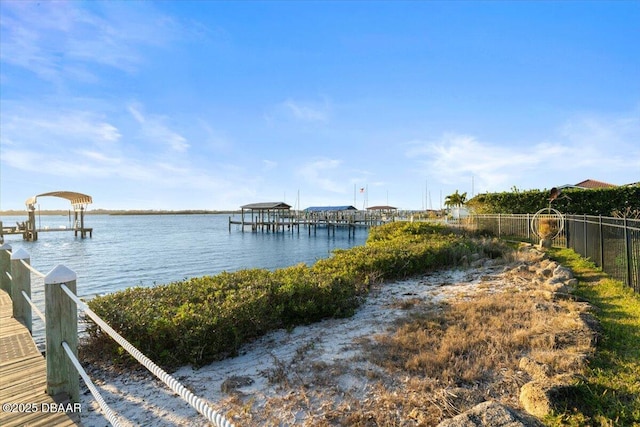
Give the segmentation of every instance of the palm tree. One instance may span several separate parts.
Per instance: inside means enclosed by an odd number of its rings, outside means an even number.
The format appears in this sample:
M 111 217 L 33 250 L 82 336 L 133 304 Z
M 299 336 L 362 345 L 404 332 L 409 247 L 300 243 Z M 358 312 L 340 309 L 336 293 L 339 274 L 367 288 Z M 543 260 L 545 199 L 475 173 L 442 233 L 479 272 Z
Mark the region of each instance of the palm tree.
M 465 192 L 461 194 L 460 194 L 458 190 L 456 190 L 453 194 L 446 196 L 445 201 L 444 203 L 446 207 L 450 208 L 451 207 L 459 207 L 465 204 L 466 203 L 466 199 L 467 193 Z

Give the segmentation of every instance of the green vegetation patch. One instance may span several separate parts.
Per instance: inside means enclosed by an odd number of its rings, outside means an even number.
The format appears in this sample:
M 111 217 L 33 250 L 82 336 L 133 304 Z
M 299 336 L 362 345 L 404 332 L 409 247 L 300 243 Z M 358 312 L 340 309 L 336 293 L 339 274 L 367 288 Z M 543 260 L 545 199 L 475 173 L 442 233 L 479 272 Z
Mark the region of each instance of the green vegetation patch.
M 551 425 L 640 426 L 640 296 L 620 282 L 610 279 L 591 262 L 580 257 L 569 249 L 552 251 L 551 255 L 562 264 L 572 269 L 579 280 L 579 285 L 576 294 L 590 302 L 596 309 L 594 313 L 600 324 L 601 336 L 596 352 L 583 379 L 576 384 L 566 399 L 564 412 L 556 414 L 547 421 Z
M 249 269 L 181 281 L 151 288 L 134 287 L 89 301 L 90 308 L 135 346 L 153 360 L 167 368 L 189 364 L 200 366 L 236 353 L 239 347 L 271 330 L 292 327 L 331 317 L 344 317 L 352 315 L 373 283 L 406 277 L 458 264 L 471 254 L 486 250 L 492 255 L 500 252 L 500 244 L 464 235 L 434 224 L 399 222 L 373 228 L 365 245 L 346 250 L 336 250 L 330 258 L 319 260 L 312 267 L 302 264 L 273 271 L 262 269 Z M 117 361 L 128 361 L 121 348 L 96 325 L 89 320 L 88 339 L 83 352 L 94 357 L 101 355 Z
M 640 211 L 640 186 L 623 186 L 622 187 L 593 189 L 588 190 L 576 189 L 566 189 L 562 191 L 563 196 L 553 202 L 553 207 L 566 214 L 611 215 L 615 212 L 627 212 Z M 520 191 L 515 188 L 510 192 L 479 194 L 467 203 L 476 213 L 483 214 L 511 213 L 516 214 L 532 213 L 549 206 L 549 191 L 532 190 L 526 191 Z

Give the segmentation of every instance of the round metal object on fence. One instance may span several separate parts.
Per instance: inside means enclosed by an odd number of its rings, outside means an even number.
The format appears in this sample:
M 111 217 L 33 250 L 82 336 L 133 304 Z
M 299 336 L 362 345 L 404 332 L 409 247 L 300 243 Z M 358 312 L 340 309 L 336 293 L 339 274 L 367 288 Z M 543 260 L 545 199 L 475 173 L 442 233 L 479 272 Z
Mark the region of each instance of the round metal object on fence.
M 531 220 L 531 230 L 534 235 L 541 239 L 548 240 L 552 240 L 560 235 L 564 227 L 564 217 L 558 210 L 548 207 L 540 210 L 534 214 Z

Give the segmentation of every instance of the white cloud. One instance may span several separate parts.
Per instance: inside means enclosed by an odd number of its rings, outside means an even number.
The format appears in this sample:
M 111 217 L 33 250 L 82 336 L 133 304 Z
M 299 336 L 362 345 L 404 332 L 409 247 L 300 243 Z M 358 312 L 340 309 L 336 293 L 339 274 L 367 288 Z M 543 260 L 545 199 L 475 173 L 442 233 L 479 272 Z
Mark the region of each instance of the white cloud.
M 198 153 L 190 155 L 186 138 L 169 127 L 169 117 L 146 114 L 141 105 L 131 104 L 126 112 L 109 117 L 101 113 L 65 108 L 58 110 L 41 105 L 29 105 L 3 101 L 0 123 L 2 129 L 0 145 L 3 176 L 2 180 L 3 196 L 10 204 L 22 199 L 22 195 L 11 196 L 5 185 L 16 181 L 16 177 L 29 173 L 31 184 L 38 183 L 37 193 L 50 188 L 67 187 L 73 189 L 83 186 L 98 199 L 101 195 L 92 189 L 106 187 L 123 196 L 145 193 L 162 195 L 167 198 L 170 191 L 187 206 L 210 206 L 211 200 L 221 200 L 225 207 L 238 207 L 259 184 L 254 175 L 234 166 L 232 159 L 217 159 L 215 163 Z M 135 198 L 131 207 L 145 208 L 144 200 Z M 117 111 L 116 107 L 100 105 L 107 111 Z M 171 203 L 163 208 L 178 207 Z M 276 165 L 266 162 L 267 167 Z M 196 125 L 193 129 L 203 130 Z
M 523 182 L 526 188 L 545 188 L 546 186 L 578 182 L 583 179 L 592 178 L 619 184 L 636 181 L 640 173 L 640 148 L 635 144 L 640 138 L 640 118 L 632 114 L 609 118 L 592 116 L 575 118 L 562 125 L 557 132 L 546 141 L 515 145 L 500 145 L 482 141 L 473 136 L 451 133 L 447 133 L 434 140 L 415 140 L 406 144 L 405 155 L 420 164 L 420 174 L 427 174 L 441 183 L 454 185 L 469 181 L 473 175 L 477 187 L 491 191 L 501 191 Z
M 328 107 L 326 103 L 323 105 L 315 105 L 296 102 L 291 99 L 288 99 L 282 104 L 294 118 L 304 121 L 326 121 L 328 117 Z
M 131 105 L 127 108 L 131 114 L 140 125 L 140 128 L 143 138 L 150 143 L 161 143 L 167 146 L 176 152 L 185 152 L 190 146 L 187 142 L 186 138 L 169 128 L 165 123 L 168 119 L 165 117 L 157 115 L 145 115 L 140 111 L 141 107 L 137 105 Z
M 96 144 L 106 146 L 111 146 L 119 141 L 122 136 L 119 129 L 100 114 L 72 109 L 52 110 L 32 108 L 24 106 L 15 110 L 10 106 L 3 107 L 2 128 L 3 128 L 2 139 L 3 145 L 7 139 L 15 145 L 19 143 L 42 147 L 59 147 L 66 150 L 76 142 L 80 141 L 84 144 Z
M 262 159 L 263 167 L 263 171 L 269 171 L 275 169 L 278 165 L 279 164 L 275 161 L 264 159 L 263 161 Z
M 608 117 L 592 115 L 586 115 L 572 118 L 562 125 L 559 132 L 560 136 L 573 143 L 587 145 L 586 146 L 607 144 L 611 146 L 619 146 L 621 145 L 632 146 L 634 139 L 640 137 L 640 108 L 630 114 L 617 117 Z
M 330 104 L 327 98 L 323 98 L 322 102 L 308 102 L 296 100 L 289 98 L 273 106 L 265 115 L 265 120 L 270 124 L 281 121 L 286 122 L 315 123 L 323 123 L 329 121 L 331 110 Z
M 636 181 L 640 175 L 640 146 L 636 145 L 640 137 L 640 115 L 638 110 L 628 114 L 609 116 L 592 114 L 573 117 L 560 126 L 557 135 L 553 137 L 557 142 L 537 144 L 534 149 L 538 152 L 548 153 L 540 164 L 550 171 L 570 172 L 580 180 L 590 178 L 597 179 L 617 184 L 623 184 Z
M 86 159 L 100 163 L 105 164 L 117 164 L 122 163 L 123 159 L 118 157 L 112 157 L 108 156 L 104 153 L 96 151 L 84 150 L 78 152 Z
M 319 159 L 304 164 L 296 170 L 297 175 L 301 177 L 310 184 L 320 189 L 334 193 L 344 193 L 348 190 L 346 183 L 338 180 L 333 177 L 337 175 L 334 171 L 342 164 L 342 160 L 332 159 Z
M 53 81 L 76 78 L 91 82 L 98 82 L 98 72 L 91 67 L 97 65 L 104 66 L 130 73 L 135 73 L 143 62 L 145 48 L 165 45 L 171 40 L 187 33 L 186 29 L 171 18 L 161 14 L 149 3 L 129 3 L 125 6 L 107 2 L 95 3 L 96 8 L 86 8 L 81 3 L 52 1 L 34 2 L 2 2 L 0 50 L 0 59 L 4 62 L 30 70 L 44 80 Z
M 501 146 L 483 143 L 471 136 L 448 133 L 434 141 L 414 141 L 410 143 L 406 155 L 411 158 L 419 158 L 421 163 L 425 163 L 430 176 L 434 176 L 443 183 L 454 184 L 471 176 L 477 177 L 482 184 L 490 188 L 501 187 L 507 184 L 510 177 L 519 175 L 535 167 L 537 162 L 536 158 L 529 153 Z
M 134 118 L 139 124 L 144 124 L 146 120 L 145 119 L 145 118 L 139 110 L 139 107 L 135 105 L 129 105 L 127 109 Z
M 184 151 L 188 149 L 189 145 L 184 137 L 165 128 L 161 129 L 157 129 L 161 132 L 159 136 L 164 136 L 173 150 L 178 151 Z
M 142 160 L 133 158 L 111 158 L 97 152 L 88 151 L 80 152 L 80 157 L 64 155 L 52 156 L 41 152 L 26 150 L 3 149 L 2 157 L 4 164 L 11 167 L 36 174 L 43 174 L 47 176 L 57 178 L 52 181 L 58 182 L 63 177 L 76 179 L 81 178 L 81 183 L 95 182 L 95 178 L 108 180 L 114 186 L 123 185 L 122 192 L 127 193 L 126 185 L 138 188 L 147 187 L 154 192 L 161 192 L 163 188 L 184 188 L 187 193 L 196 189 L 200 190 L 229 189 L 234 188 L 228 178 L 223 175 L 165 162 L 146 162 Z
M 225 151 L 232 147 L 232 143 L 229 138 L 224 135 L 220 131 L 215 129 L 204 120 L 200 119 L 199 118 L 198 122 L 201 128 L 205 134 L 204 142 L 205 146 L 210 148 L 216 151 Z
M 122 130 L 103 115 L 98 113 L 68 109 L 57 111 L 35 106 L 7 104 L 3 106 L 3 113 L 0 123 L 2 127 L 2 164 L 21 170 L 54 176 L 77 177 L 87 178 L 94 177 L 119 177 L 136 180 L 158 180 L 167 174 L 167 169 L 152 163 L 155 161 L 160 162 L 165 155 L 166 149 L 146 149 L 141 152 L 131 144 L 131 134 L 125 139 Z M 144 138 L 155 143 L 150 146 L 156 148 L 158 142 L 169 148 L 169 152 L 183 152 L 188 146 L 186 139 L 163 124 L 161 119 L 154 116 L 146 119 L 140 112 L 137 118 Z M 138 111 L 134 108 L 129 111 L 133 114 Z

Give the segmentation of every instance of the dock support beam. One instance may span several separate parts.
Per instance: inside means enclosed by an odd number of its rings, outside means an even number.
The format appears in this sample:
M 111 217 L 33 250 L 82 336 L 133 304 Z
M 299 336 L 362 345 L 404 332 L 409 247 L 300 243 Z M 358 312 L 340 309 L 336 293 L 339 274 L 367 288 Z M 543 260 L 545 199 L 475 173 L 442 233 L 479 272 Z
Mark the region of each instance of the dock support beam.
M 30 241 L 37 241 L 38 237 L 38 234 L 36 226 L 35 207 L 30 206 L 28 212 L 28 219 L 26 225 L 26 229 L 23 234 L 23 240 Z
M 61 343 L 66 342 L 76 357 L 78 344 L 77 311 L 76 303 L 68 296 L 62 288 L 63 283 L 72 292 L 76 295 L 76 273 L 62 265 L 58 265 L 44 277 L 45 297 L 46 341 L 47 387 L 47 394 L 54 396 L 60 393 L 67 393 L 72 403 L 79 403 L 79 375 Z

